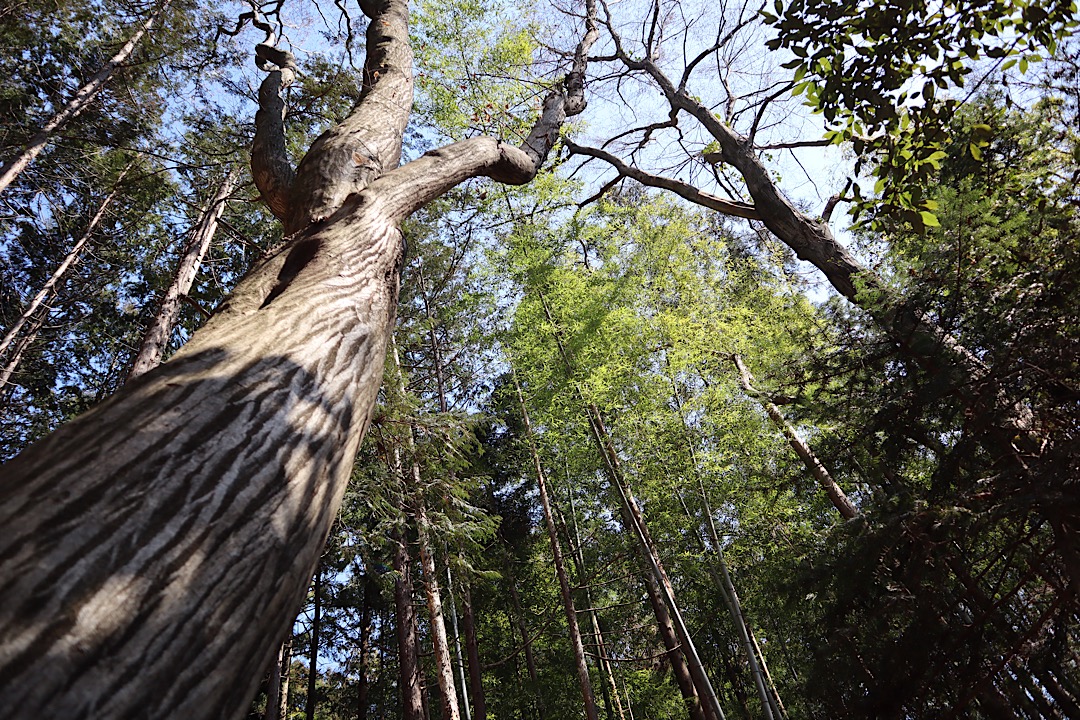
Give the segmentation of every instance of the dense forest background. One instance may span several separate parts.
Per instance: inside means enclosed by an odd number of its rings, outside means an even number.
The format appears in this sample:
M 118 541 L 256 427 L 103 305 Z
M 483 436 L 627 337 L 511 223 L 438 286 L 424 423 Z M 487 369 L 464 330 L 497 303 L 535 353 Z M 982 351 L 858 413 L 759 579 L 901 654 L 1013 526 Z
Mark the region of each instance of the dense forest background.
M 584 83 L 588 109 L 566 126 L 544 172 L 520 188 L 472 178 L 408 218 L 400 301 L 377 407 L 303 606 L 251 704 L 251 718 L 559 719 L 564 718 L 1080 718 L 1080 195 L 1080 49 L 1071 38 L 1080 18 L 1073 2 L 781 2 L 766 6 L 668 1 L 587 4 L 457 0 L 411 7 L 416 93 L 402 154 L 406 162 L 447 143 L 485 134 L 521 143 L 550 89 L 563 82 L 584 18 L 599 24 Z M 258 5 L 200 0 L 4 0 L 0 5 L 0 297 L 0 457 L 7 460 L 169 357 L 213 314 L 242 276 L 287 237 L 250 170 L 257 110 L 267 118 L 266 72 L 296 72 L 281 84 L 286 152 L 295 162 L 322 131 L 343 121 L 364 89 L 366 5 L 285 0 Z

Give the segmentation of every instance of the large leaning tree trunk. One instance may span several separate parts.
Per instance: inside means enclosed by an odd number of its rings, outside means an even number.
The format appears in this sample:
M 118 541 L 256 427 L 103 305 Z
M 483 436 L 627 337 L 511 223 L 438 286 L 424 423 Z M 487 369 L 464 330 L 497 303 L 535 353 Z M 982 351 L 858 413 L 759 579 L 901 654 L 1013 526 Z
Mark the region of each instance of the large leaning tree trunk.
M 250 272 L 218 311 L 173 359 L 126 385 L 111 398 L 41 441 L 0 469 L 0 672 L 0 718 L 88 717 L 239 718 L 245 710 L 302 600 L 346 486 L 356 451 L 371 419 L 395 315 L 403 248 L 400 224 L 409 214 L 469 177 L 487 176 L 501 182 L 525 183 L 537 174 L 566 117 L 584 109 L 582 73 L 596 24 L 590 23 L 567 76 L 545 99 L 541 118 L 521 148 L 483 137 L 451 145 L 397 168 L 412 92 L 412 53 L 408 43 L 408 10 L 405 0 L 361 1 L 369 19 L 364 89 L 355 112 L 378 121 L 329 131 L 314 144 L 296 174 L 261 175 L 260 190 L 286 223 L 289 240 Z M 266 42 L 257 49 L 278 90 L 291 70 L 289 58 Z M 261 110 L 261 151 L 283 146 L 280 116 Z M 361 144 L 370 163 L 356 164 L 348 143 Z M 281 170 L 283 162 L 265 162 L 257 146 L 253 163 Z M 372 165 L 384 172 L 372 179 L 365 169 Z

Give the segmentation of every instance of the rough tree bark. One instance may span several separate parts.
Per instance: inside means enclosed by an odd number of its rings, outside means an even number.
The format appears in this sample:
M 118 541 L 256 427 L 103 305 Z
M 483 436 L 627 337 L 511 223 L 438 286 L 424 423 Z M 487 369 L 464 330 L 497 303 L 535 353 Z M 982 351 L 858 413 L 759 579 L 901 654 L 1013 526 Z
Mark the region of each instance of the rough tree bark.
M 526 183 L 536 175 L 567 117 L 584 109 L 583 80 L 588 49 L 597 34 L 594 19 L 576 52 L 570 72 L 546 97 L 540 119 L 521 148 L 483 137 L 444 147 L 396 169 L 405 121 L 412 104 L 412 54 L 408 44 L 408 10 L 405 0 L 361 0 L 369 22 L 364 91 L 351 119 L 315 142 L 293 180 L 255 176 L 271 207 L 283 199 L 288 240 L 249 273 L 219 310 L 173 359 L 126 385 L 111 398 L 30 448 L 0 469 L 0 671 L 6 680 L 0 695 L 0 716 L 7 718 L 74 717 L 238 717 L 244 713 L 304 594 L 344 492 L 357 449 L 370 421 L 395 315 L 403 249 L 400 223 L 412 212 L 466 179 L 485 175 L 500 182 Z M 347 146 L 350 141 L 384 171 L 375 180 Z M 270 63 L 283 55 L 266 42 L 256 51 Z M 262 122 L 256 134 L 272 133 L 274 123 Z
M 575 608 L 549 499 L 543 469 L 535 444 L 530 420 L 522 392 L 511 362 L 511 370 L 537 482 L 554 564 L 562 598 L 582 696 L 586 720 L 598 720 L 598 713 L 593 693 Z
M 172 280 L 162 297 L 155 315 L 147 327 L 127 377 L 130 380 L 143 374 L 159 364 L 180 312 L 182 298 L 189 292 L 204 257 L 216 233 L 218 223 L 225 209 L 227 200 L 236 185 L 238 174 L 234 168 L 225 176 L 208 202 L 184 245 Z
M 170 1 L 166 0 L 141 24 L 114 56 L 101 67 L 75 94 L 64 107 L 59 110 L 32 136 L 19 154 L 7 162 L 0 170 L 0 193 L 4 192 L 7 188 L 43 150 L 57 131 L 85 110 L 137 47 L 145 34 L 159 21 L 170 5 Z

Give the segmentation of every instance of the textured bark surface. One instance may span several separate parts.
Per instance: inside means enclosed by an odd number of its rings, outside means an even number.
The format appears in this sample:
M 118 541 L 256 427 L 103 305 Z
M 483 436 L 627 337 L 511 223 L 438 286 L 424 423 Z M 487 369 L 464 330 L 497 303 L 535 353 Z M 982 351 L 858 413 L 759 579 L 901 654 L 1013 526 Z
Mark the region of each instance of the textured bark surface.
M 382 376 L 382 360 L 393 321 L 402 248 L 399 232 L 375 211 L 360 211 L 307 237 L 263 266 L 240 285 L 229 304 L 170 362 L 125 386 L 116 396 L 51 435 L 4 466 L 0 480 L 0 578 L 0 665 L 8 681 L 0 699 L 0 715 L 7 718 L 161 716 L 180 717 L 239 716 L 299 605 L 341 497 Z
M 201 330 L 169 362 L 126 384 L 115 396 L 54 432 L 0 469 L 0 674 L 0 717 L 7 719 L 61 717 L 235 718 L 242 716 L 303 598 L 346 487 L 356 451 L 370 421 L 396 311 L 403 247 L 400 224 L 409 214 L 467 178 L 486 175 L 499 181 L 524 183 L 535 175 L 568 112 L 584 107 L 581 82 L 559 83 L 546 104 L 562 109 L 541 119 L 529 152 L 482 137 L 436 151 L 395 170 L 401 147 L 400 125 L 411 107 L 411 64 L 405 0 L 361 4 L 375 29 L 369 37 L 370 90 L 355 110 L 372 121 L 349 136 L 379 147 L 380 177 L 330 174 L 307 186 L 303 168 L 290 191 L 286 242 L 253 269 Z M 280 70 L 281 53 L 266 42 L 256 49 L 262 68 Z M 311 165 L 328 167 L 317 158 L 328 141 L 309 151 Z M 352 189 L 343 194 L 323 186 L 341 181 Z M 578 46 L 582 68 L 588 47 Z

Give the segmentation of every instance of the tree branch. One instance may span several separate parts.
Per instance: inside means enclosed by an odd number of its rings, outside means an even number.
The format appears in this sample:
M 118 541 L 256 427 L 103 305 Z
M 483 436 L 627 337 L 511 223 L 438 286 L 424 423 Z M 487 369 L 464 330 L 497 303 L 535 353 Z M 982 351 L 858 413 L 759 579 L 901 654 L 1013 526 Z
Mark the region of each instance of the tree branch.
M 276 37 L 272 27 L 257 13 L 251 13 L 252 24 L 266 33 L 266 39 L 255 47 L 256 66 L 269 73 L 260 85 L 258 93 L 259 108 L 255 116 L 255 132 L 251 154 L 251 172 L 257 188 L 272 213 L 284 222 L 290 215 L 290 196 L 294 178 L 294 173 L 286 148 L 284 121 L 287 109 L 281 93 L 295 81 L 296 62 L 293 54 L 276 47 Z
M 619 158 L 605 151 L 594 148 L 580 146 L 570 141 L 563 141 L 571 154 L 583 155 L 603 160 L 613 166 L 621 176 L 627 177 L 647 186 L 669 190 L 694 203 L 717 211 L 730 216 L 754 220 L 762 219 L 756 208 L 751 204 L 729 200 L 704 192 L 689 184 L 675 179 L 654 175 L 628 165 Z
M 403 134 L 412 108 L 413 92 L 413 54 L 409 40 L 409 14 L 407 0 L 361 0 L 361 9 L 370 20 L 366 33 L 367 52 L 363 72 L 363 89 L 355 107 L 345 120 L 322 134 L 312 145 L 298 167 L 293 195 L 295 206 L 286 228 L 287 235 L 329 217 L 341 207 L 348 196 L 358 193 L 386 171 L 396 168 L 400 161 Z

